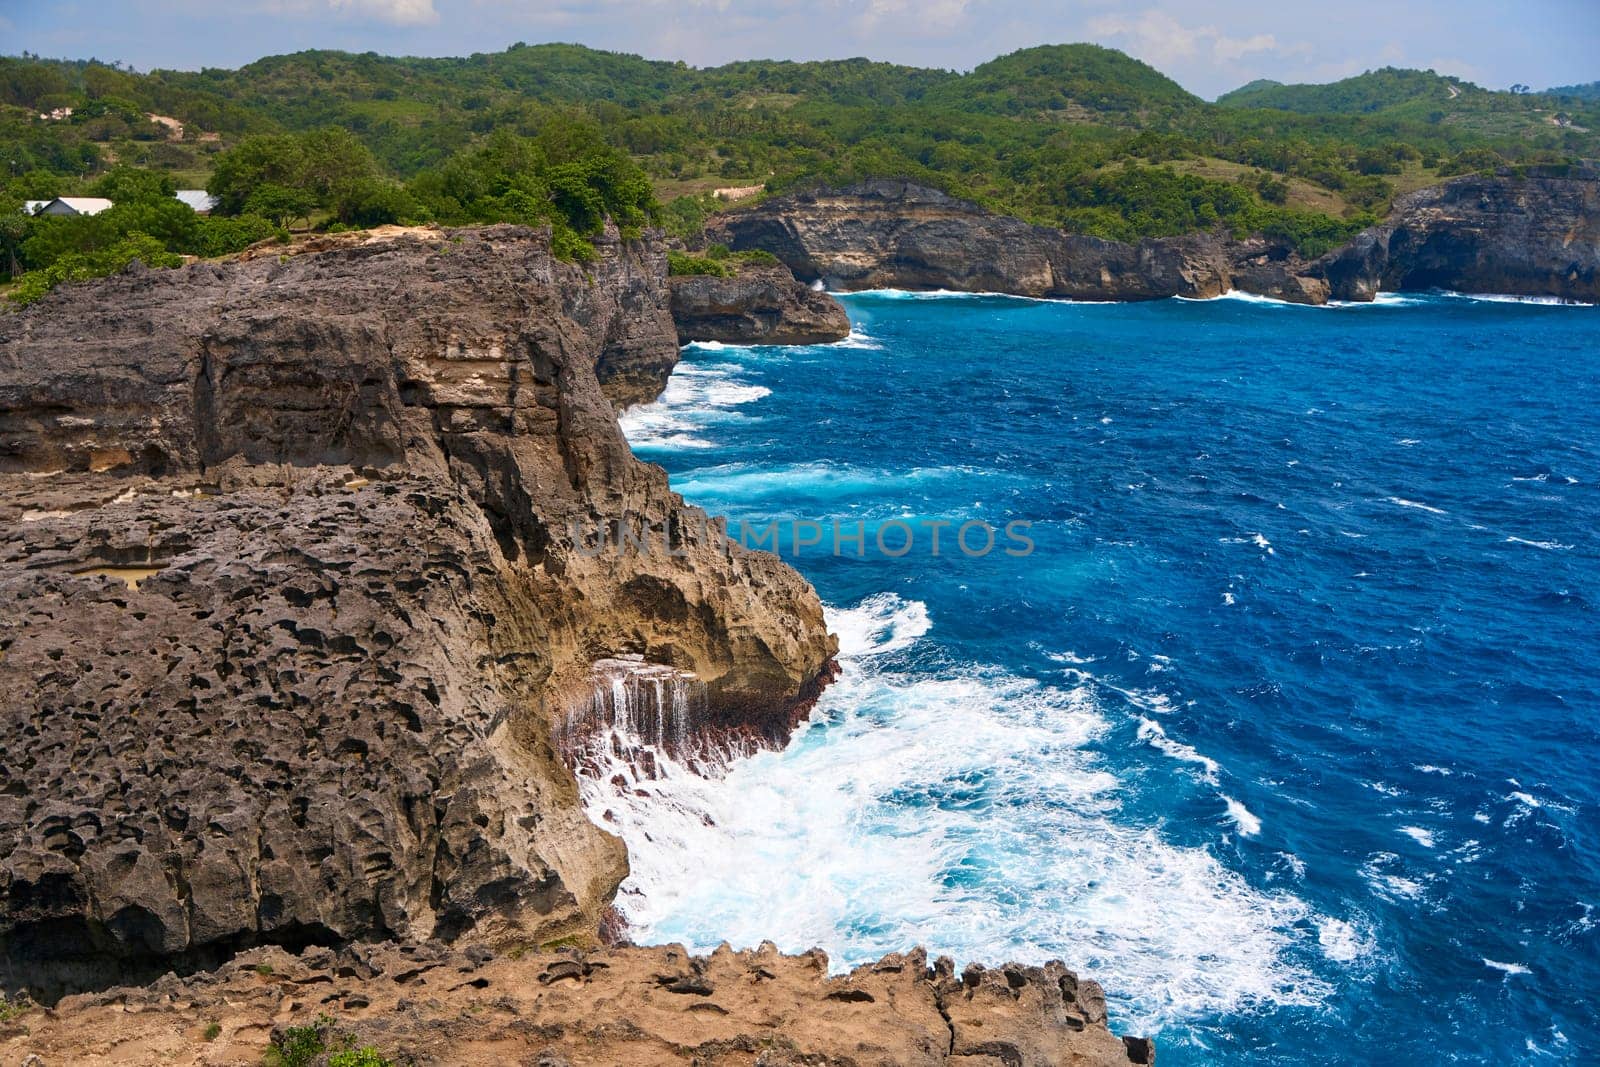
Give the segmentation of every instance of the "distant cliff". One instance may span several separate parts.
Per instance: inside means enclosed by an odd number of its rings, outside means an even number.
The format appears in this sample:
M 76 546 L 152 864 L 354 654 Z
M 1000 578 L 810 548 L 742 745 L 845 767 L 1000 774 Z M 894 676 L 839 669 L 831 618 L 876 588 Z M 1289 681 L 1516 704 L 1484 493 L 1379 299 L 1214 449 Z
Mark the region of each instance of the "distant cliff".
M 902 181 L 878 181 L 778 198 L 715 219 L 708 237 L 735 250 L 763 249 L 777 256 L 803 280 L 821 279 L 829 288 L 848 290 L 884 287 L 1003 292 L 1028 296 L 1096 300 L 1139 300 L 1178 296 L 1206 298 L 1235 289 L 1302 303 L 1321 304 L 1331 299 L 1370 300 L 1380 290 L 1447 288 L 1465 291 L 1547 296 L 1588 302 L 1600 300 L 1600 181 L 1587 177 L 1466 177 L 1401 199 L 1387 220 L 1331 254 L 1308 262 L 1283 243 L 1258 237 L 1238 240 L 1219 232 L 1146 240 L 1134 245 L 1071 234 L 1001 216 L 929 188 Z
M 1334 299 L 1370 300 L 1375 292 L 1437 288 L 1465 292 L 1551 297 L 1589 303 L 1600 302 L 1600 178 L 1591 173 L 1586 177 L 1464 177 L 1402 197 L 1384 224 L 1360 234 L 1351 244 L 1310 266 L 1309 271 L 1327 280 Z

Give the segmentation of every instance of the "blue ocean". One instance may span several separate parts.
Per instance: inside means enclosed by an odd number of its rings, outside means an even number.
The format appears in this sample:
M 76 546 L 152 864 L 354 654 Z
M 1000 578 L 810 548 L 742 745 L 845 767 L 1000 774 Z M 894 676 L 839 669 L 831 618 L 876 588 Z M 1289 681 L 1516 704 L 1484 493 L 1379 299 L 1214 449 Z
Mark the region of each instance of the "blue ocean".
M 1389 296 L 1370 306 L 1306 308 L 1248 299 L 1091 304 L 886 291 L 842 297 L 856 329 L 845 343 L 801 348 L 689 347 L 662 400 L 623 416 L 636 452 L 664 466 L 685 498 L 734 523 L 826 523 L 820 545 L 784 540 L 784 555 L 818 587 L 842 644 L 840 677 L 787 748 L 740 759 L 710 778 L 671 771 L 646 797 L 622 799 L 585 787 L 628 839 L 634 872 L 618 901 L 639 941 L 825 948 L 838 969 L 919 943 L 964 963 L 1057 959 L 1105 985 L 1118 1029 L 1156 1035 L 1162 1064 L 1600 1063 L 1600 310 L 1448 295 Z M 1032 552 L 966 554 L 952 535 L 970 523 L 1025 523 Z M 866 535 L 833 551 L 833 522 Z M 946 521 L 938 556 L 925 534 Z

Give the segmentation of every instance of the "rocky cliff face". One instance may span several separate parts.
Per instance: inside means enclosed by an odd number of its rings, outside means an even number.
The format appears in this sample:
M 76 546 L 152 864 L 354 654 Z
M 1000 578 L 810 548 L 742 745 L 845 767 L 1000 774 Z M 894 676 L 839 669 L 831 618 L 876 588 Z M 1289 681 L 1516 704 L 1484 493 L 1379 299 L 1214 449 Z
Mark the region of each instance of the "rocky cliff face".
M 0 981 L 45 995 L 214 962 L 251 943 L 329 944 L 364 938 L 531 943 L 591 933 L 627 867 L 622 843 L 587 823 L 551 735 L 592 692 L 591 663 L 626 653 L 693 672 L 705 685 L 699 731 L 781 739 L 816 694 L 834 650 L 813 590 L 777 559 L 732 545 L 668 488 L 665 472 L 632 458 L 607 398 L 647 393 L 677 356 L 661 247 L 608 241 L 587 271 L 553 260 L 540 232 L 497 227 L 449 234 L 352 235 L 305 254 L 125 275 L 67 288 L 22 313 L 0 316 L 0 907 Z M 594 550 L 597 529 L 622 520 L 647 533 L 651 550 Z
M 902 181 L 877 181 L 840 190 L 797 194 L 720 217 L 707 237 L 737 250 L 763 249 L 775 255 L 803 281 L 821 280 L 832 289 L 900 288 L 1006 292 L 1029 296 L 1092 299 L 1147 299 L 1174 295 L 1213 296 L 1226 290 L 1227 263 L 1215 241 L 1205 236 L 1168 241 L 1148 241 L 1136 246 L 1072 235 L 997 215 L 937 191 Z
M 841 190 L 796 194 L 721 217 L 708 236 L 736 250 L 763 249 L 776 255 L 803 280 L 822 279 L 832 289 L 891 287 L 1005 292 L 1024 296 L 1111 300 L 1217 296 L 1232 289 L 1316 305 L 1331 299 L 1371 300 L 1378 291 L 1433 288 L 1545 296 L 1589 302 L 1600 300 L 1600 180 L 1588 177 L 1467 177 L 1402 198 L 1385 224 L 1360 234 L 1348 247 L 1311 262 L 1280 243 L 1256 237 L 1238 242 L 1223 234 L 1199 234 L 1129 245 L 1037 227 L 908 182 L 868 182 Z
M 671 307 L 680 342 L 709 341 L 746 345 L 757 344 L 806 345 L 843 340 L 850 332 L 849 316 L 835 299 L 796 280 L 789 267 L 746 265 L 734 276 L 723 278 L 703 275 L 671 277 Z
M 1326 279 L 1335 299 L 1370 300 L 1377 291 L 1433 289 L 1548 297 L 1585 302 L 1600 302 L 1600 176 L 1585 177 L 1465 177 L 1403 197 L 1384 224 L 1360 235 L 1352 244 L 1315 264 L 1308 271 Z

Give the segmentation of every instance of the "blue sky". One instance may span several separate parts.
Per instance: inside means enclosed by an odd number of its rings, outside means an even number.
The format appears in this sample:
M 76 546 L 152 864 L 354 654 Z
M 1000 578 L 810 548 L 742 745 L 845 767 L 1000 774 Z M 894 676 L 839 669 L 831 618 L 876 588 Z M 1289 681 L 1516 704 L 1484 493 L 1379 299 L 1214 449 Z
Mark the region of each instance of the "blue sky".
M 236 66 L 264 55 L 317 47 L 418 55 L 455 55 L 498 50 L 513 42 L 567 41 L 703 65 L 744 58 L 835 58 L 861 55 L 919 65 L 966 69 L 998 54 L 1034 44 L 1089 40 L 1120 48 L 1156 66 L 1207 98 L 1260 76 L 1287 81 L 1327 81 L 1383 65 L 1432 68 L 1500 89 L 1518 82 L 1539 87 L 1600 79 L 1600 0 L 1334 0 L 1314 5 L 1254 0 L 1210 0 L 1203 4 L 1165 0 L 1067 0 L 1052 4 L 1013 0 L 419 0 L 0 0 L 0 52 L 124 60 L 138 68 Z

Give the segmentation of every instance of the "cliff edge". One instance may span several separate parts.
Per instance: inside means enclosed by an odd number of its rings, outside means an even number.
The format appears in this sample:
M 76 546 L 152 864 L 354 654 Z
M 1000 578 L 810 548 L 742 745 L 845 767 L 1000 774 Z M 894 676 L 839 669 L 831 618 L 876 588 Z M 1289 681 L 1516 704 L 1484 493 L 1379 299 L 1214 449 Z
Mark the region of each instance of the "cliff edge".
M 661 245 L 608 239 L 584 269 L 555 260 L 541 231 L 505 226 L 472 231 L 347 236 L 316 251 L 123 275 L 63 289 L 21 313 L 0 316 L 0 905 L 0 982 L 45 996 L 213 964 L 252 944 L 327 945 L 362 939 L 536 944 L 567 936 L 589 941 L 627 866 L 622 842 L 588 823 L 554 736 L 581 726 L 596 659 L 629 654 L 694 673 L 704 687 L 695 736 L 781 742 L 825 681 L 835 647 L 811 586 L 775 557 L 742 550 L 669 489 L 664 471 L 632 458 L 609 399 L 663 380 L 678 354 Z M 622 520 L 651 533 L 650 551 L 585 551 L 597 530 Z
M 69 998 L 51 1010 L 33 1009 L 0 1024 L 0 1062 L 56 1065 L 260 1063 L 274 1044 L 302 1051 L 300 1062 L 322 1063 L 322 1052 L 367 1052 L 357 1063 L 570 1067 L 1122 1067 L 1156 1061 L 1150 1040 L 1115 1037 L 1107 1027 L 1104 996 L 1096 983 L 1081 981 L 1059 963 L 957 971 L 947 957 L 930 963 L 922 949 L 891 955 L 833 978 L 821 951 L 784 957 L 770 943 L 753 950 L 692 956 L 679 946 L 503 955 L 475 948 L 464 952 L 435 945 L 311 948 L 296 957 L 275 946 L 247 951 L 214 973 Z

